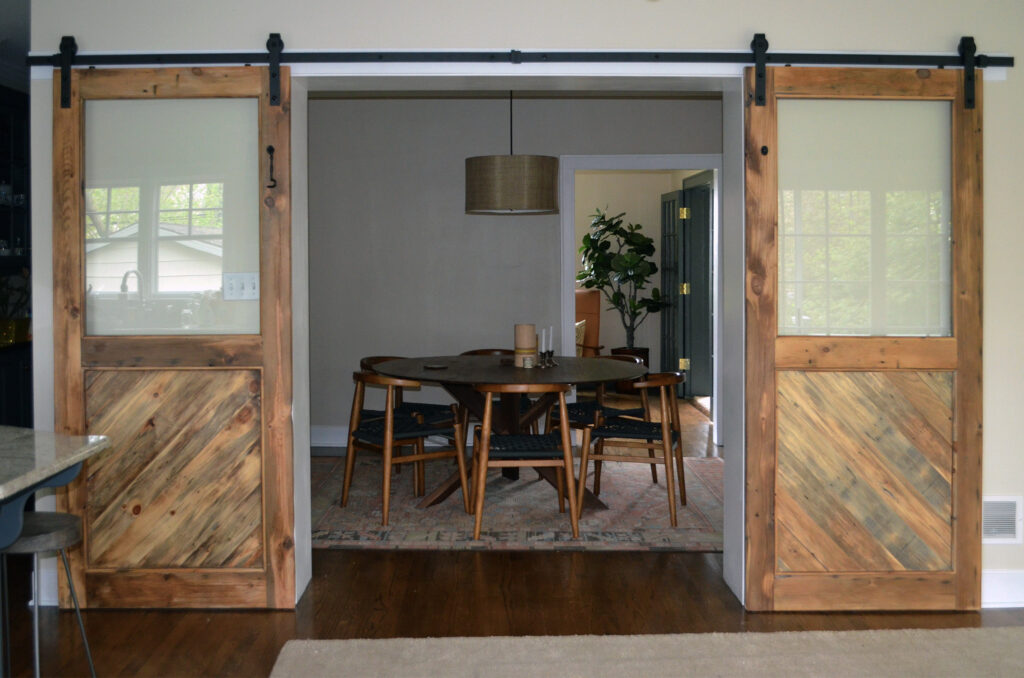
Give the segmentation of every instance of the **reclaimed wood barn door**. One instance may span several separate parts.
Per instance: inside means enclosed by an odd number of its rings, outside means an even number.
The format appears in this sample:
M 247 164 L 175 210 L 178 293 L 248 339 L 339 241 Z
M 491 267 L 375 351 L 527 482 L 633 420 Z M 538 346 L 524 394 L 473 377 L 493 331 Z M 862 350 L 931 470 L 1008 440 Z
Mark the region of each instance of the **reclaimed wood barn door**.
M 56 431 L 73 434 L 90 433 L 109 435 L 113 447 L 87 464 L 77 480 L 58 496 L 59 507 L 84 517 L 84 547 L 73 552 L 73 576 L 83 604 L 89 607 L 294 607 L 292 430 L 291 426 L 290 85 L 288 68 L 280 68 L 280 101 L 272 105 L 269 70 L 256 67 L 215 68 L 71 70 L 69 107 L 61 107 L 61 72 L 54 74 L 54 229 L 53 233 Z
M 974 609 L 980 607 L 982 238 L 981 85 L 979 77 L 974 108 L 966 108 L 962 70 L 813 68 L 767 68 L 765 106 L 755 106 L 755 76 L 751 68 L 746 76 L 746 247 L 746 403 L 746 606 L 752 610 Z

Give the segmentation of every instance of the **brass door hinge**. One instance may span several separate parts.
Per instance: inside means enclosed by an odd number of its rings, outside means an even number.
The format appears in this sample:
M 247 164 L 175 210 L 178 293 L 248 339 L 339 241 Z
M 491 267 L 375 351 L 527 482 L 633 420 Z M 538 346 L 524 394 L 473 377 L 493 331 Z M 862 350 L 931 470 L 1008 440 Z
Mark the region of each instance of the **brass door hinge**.
M 690 283 L 679 283 L 679 295 L 690 295 L 691 291 Z
M 679 219 L 690 219 L 690 207 L 679 207 Z
M 679 370 L 686 371 L 690 369 L 690 359 L 686 358 L 680 358 L 679 361 Z

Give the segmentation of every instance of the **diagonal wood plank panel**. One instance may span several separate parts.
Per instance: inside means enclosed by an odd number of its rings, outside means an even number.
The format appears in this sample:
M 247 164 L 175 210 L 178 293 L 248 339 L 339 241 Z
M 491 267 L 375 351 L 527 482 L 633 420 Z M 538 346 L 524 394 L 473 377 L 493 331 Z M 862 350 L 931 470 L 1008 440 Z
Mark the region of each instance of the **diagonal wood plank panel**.
M 89 432 L 109 435 L 113 447 L 88 468 L 86 565 L 91 568 L 242 567 L 263 568 L 261 475 L 262 459 L 260 430 L 261 382 L 258 370 L 92 370 L 86 372 L 86 410 Z
M 810 372 L 779 370 L 777 380 L 776 571 L 781 572 L 929 571 L 948 570 L 952 567 L 951 485 L 952 465 L 953 372 Z

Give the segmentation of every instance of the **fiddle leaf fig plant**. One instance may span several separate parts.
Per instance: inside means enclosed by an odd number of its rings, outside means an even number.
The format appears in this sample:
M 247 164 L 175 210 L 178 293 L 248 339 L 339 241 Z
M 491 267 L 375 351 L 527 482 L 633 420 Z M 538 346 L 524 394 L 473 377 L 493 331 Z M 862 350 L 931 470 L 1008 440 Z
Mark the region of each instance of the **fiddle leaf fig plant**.
M 610 305 L 609 309 L 617 310 L 626 334 L 627 348 L 634 348 L 635 331 L 651 313 L 657 313 L 670 304 L 662 298 L 659 288 L 647 286 L 659 267 L 649 258 L 655 253 L 654 240 L 642 233 L 641 224 L 623 224 L 624 213 L 610 217 L 600 208 L 591 217 L 590 232 L 584 235 L 580 249 L 582 269 L 575 278 L 583 288 L 600 290 Z

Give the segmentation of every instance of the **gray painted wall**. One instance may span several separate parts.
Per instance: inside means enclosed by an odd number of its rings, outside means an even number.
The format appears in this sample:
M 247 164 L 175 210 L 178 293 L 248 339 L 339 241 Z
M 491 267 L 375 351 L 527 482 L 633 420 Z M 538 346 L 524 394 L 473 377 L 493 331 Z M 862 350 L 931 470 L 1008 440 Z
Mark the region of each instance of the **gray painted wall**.
M 514 323 L 559 326 L 559 216 L 487 217 L 464 215 L 464 157 L 508 152 L 508 101 L 499 99 L 328 99 L 309 102 L 309 242 L 311 405 L 314 444 L 343 444 L 353 389 L 351 375 L 363 355 L 447 355 L 478 347 L 511 347 Z M 515 152 L 557 155 L 721 153 L 722 143 L 721 100 L 527 99 L 515 101 Z M 446 403 L 447 397 L 435 388 L 414 397 Z

